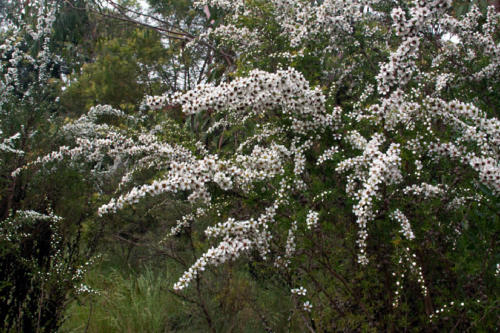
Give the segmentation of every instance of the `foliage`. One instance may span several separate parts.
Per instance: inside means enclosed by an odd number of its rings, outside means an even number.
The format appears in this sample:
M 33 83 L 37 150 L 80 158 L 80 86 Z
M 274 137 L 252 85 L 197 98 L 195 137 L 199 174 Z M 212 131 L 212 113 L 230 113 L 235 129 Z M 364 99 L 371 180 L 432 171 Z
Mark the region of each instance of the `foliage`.
M 170 297 L 166 297 L 165 291 L 169 289 L 169 282 L 168 273 L 156 274 L 151 269 L 146 267 L 136 274 L 124 275 L 123 271 L 112 270 L 103 276 L 101 272 L 92 273 L 87 275 L 87 280 L 94 286 L 100 290 L 105 288 L 105 292 L 87 296 L 87 302 L 79 304 L 75 302 L 69 310 L 71 317 L 67 319 L 65 324 L 61 330 L 63 332 L 113 332 L 161 332 L 168 331 L 168 319 L 177 306 Z
M 138 277 L 115 271 L 95 283 L 107 294 L 89 299 L 97 305 L 96 320 L 75 328 L 90 327 L 94 330 L 146 330 L 275 331 L 313 331 L 494 330 L 498 313 L 498 250 L 500 171 L 500 124 L 497 107 L 500 101 L 499 12 L 481 2 L 367 0 L 363 1 L 249 1 L 199 0 L 191 4 L 179 0 L 172 8 L 159 1 L 150 1 L 159 21 L 176 27 L 176 34 L 163 63 L 157 37 L 136 29 L 131 36 L 103 41 L 95 63 L 85 66 L 79 79 L 69 86 L 67 96 L 86 91 L 113 105 L 94 105 L 89 112 L 67 122 L 60 132 L 66 144 L 53 152 L 27 161 L 11 172 L 15 179 L 33 170 L 52 175 L 69 166 L 81 171 L 96 190 L 91 204 L 100 206 L 90 228 L 100 230 L 110 242 L 101 248 L 111 253 L 121 246 L 124 261 L 139 269 Z M 164 95 L 146 96 L 135 113 L 133 106 L 145 90 L 133 80 L 119 86 L 115 80 L 136 75 L 159 88 L 162 79 L 140 77 L 141 59 L 153 66 L 156 61 L 167 66 L 166 73 L 177 73 L 183 60 L 182 85 L 167 84 Z M 160 312 L 141 313 L 124 305 L 131 300 L 169 310 L 165 318 Z M 166 264 L 156 272 L 143 271 L 140 258 L 156 263 L 158 255 Z M 76 316 L 91 318 L 91 306 L 86 303 L 72 307 Z M 152 295 L 144 286 L 164 290 L 166 283 L 174 288 Z M 129 101 L 119 94 L 126 89 L 133 96 Z M 105 307 L 115 314 L 106 321 Z M 129 10 L 118 6 L 118 15 Z M 81 107 L 92 102 L 84 97 Z M 157 274 L 165 274 L 165 281 L 158 279 Z M 128 22 L 131 16 L 118 16 Z
M 163 55 L 168 52 L 163 48 L 158 35 L 153 32 L 145 30 L 134 30 L 126 37 L 103 40 L 97 44 L 95 54 L 95 62 L 82 65 L 81 74 L 69 76 L 70 83 L 62 96 L 61 101 L 67 110 L 75 114 L 80 114 L 81 110 L 85 110 L 97 104 L 107 104 L 130 111 L 137 108 L 145 94 L 153 94 L 162 87 L 160 73 L 169 59 Z M 149 79 L 155 75 L 158 79 Z
M 38 156 L 45 154 L 61 143 L 57 136 L 61 111 L 58 94 L 58 81 L 62 73 L 62 58 L 54 53 L 54 44 L 51 38 L 54 24 L 58 17 L 58 3 L 49 1 L 26 2 L 22 8 L 15 3 L 8 3 L 6 14 L 1 17 L 0 81 L 0 261 L 2 266 L 0 308 L 0 330 L 8 332 L 53 331 L 60 326 L 67 301 L 77 292 L 85 292 L 85 287 L 80 284 L 86 262 L 92 255 L 94 246 L 89 242 L 88 251 L 80 252 L 82 221 L 95 210 L 81 201 L 89 186 L 74 169 L 60 167 L 57 177 L 47 177 L 43 173 L 25 174 L 20 177 L 13 177 L 12 172 Z M 17 10 L 23 15 L 10 15 Z
M 52 214 L 46 215 L 31 211 L 18 211 L 15 216 L 10 217 L 0 222 L 0 247 L 1 251 L 0 262 L 2 268 L 0 297 L 2 331 L 53 331 L 58 328 L 62 320 L 67 291 L 86 292 L 90 289 L 80 283 L 85 271 L 84 265 L 75 251 L 75 244 L 63 239 L 61 227 L 61 218 Z

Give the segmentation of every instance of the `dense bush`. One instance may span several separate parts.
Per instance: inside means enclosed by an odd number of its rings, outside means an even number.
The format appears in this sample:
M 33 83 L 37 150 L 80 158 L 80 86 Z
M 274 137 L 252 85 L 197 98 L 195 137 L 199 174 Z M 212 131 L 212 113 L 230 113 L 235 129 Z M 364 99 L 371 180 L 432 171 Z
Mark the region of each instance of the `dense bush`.
M 208 50 L 206 62 L 218 62 L 194 88 L 186 83 L 182 91 L 172 88 L 160 96 L 146 96 L 139 110 L 124 112 L 110 106 L 98 105 L 60 130 L 67 144 L 16 169 L 12 174 L 16 178 L 34 170 L 57 174 L 61 160 L 83 172 L 96 185 L 99 221 L 120 227 L 113 236 L 135 247 L 144 246 L 150 256 L 164 259 L 165 271 L 183 272 L 167 294 L 182 301 L 177 309 L 165 300 L 165 307 L 177 314 L 165 317 L 164 330 L 187 330 L 181 322 L 196 314 L 193 331 L 204 325 L 211 331 L 275 330 L 310 331 L 494 330 L 498 316 L 500 149 L 500 122 L 497 115 L 500 102 L 500 13 L 482 3 L 439 0 L 400 1 L 378 0 L 350 1 L 308 1 L 304 0 L 242 1 L 195 1 L 192 8 L 204 13 L 206 27 L 196 36 L 181 30 L 183 53 L 202 47 Z M 153 234 L 166 233 L 160 244 Z

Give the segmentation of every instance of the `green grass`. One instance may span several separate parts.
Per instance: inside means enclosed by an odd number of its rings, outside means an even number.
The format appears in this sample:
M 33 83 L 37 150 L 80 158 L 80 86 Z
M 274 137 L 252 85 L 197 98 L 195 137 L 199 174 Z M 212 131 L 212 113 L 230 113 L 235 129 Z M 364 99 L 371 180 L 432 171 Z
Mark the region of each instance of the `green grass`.
M 171 331 L 169 322 L 179 310 L 179 300 L 169 293 L 175 278 L 166 272 L 156 272 L 150 267 L 146 267 L 139 272 L 126 271 L 114 268 L 106 270 L 99 267 L 88 273 L 86 280 L 89 285 L 99 291 L 99 295 L 88 295 L 72 303 L 67 310 L 67 317 L 60 332 L 164 332 Z

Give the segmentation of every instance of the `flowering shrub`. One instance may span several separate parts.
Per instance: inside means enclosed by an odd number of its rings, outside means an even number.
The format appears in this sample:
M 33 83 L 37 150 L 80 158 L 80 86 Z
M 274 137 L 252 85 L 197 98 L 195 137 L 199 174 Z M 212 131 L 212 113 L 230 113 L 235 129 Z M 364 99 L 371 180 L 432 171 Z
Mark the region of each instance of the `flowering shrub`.
M 57 330 L 61 324 L 68 299 L 78 294 L 92 291 L 81 282 L 89 261 L 85 264 L 84 257 L 90 257 L 92 250 L 88 249 L 87 253 L 80 253 L 82 222 L 85 208 L 75 205 L 68 210 L 60 209 L 64 202 L 78 202 L 78 190 L 83 188 L 81 179 L 73 176 L 73 192 L 60 185 L 70 177 L 61 169 L 53 182 L 37 174 L 12 175 L 14 171 L 51 149 L 50 145 L 56 131 L 58 104 L 56 81 L 60 74 L 61 58 L 53 52 L 52 31 L 58 12 L 59 4 L 51 1 L 29 1 L 20 6 L 18 1 L 6 1 L 0 14 L 0 236 L 0 331 L 36 332 Z M 4 15 L 3 11 L 19 9 L 16 15 Z M 77 198 L 70 199 L 63 196 L 70 194 Z M 60 216 L 70 217 L 67 221 Z
M 116 197 L 99 207 L 99 215 L 106 216 L 160 196 L 189 201 L 192 211 L 173 226 L 172 235 L 181 234 L 205 217 L 214 220 L 204 231 L 211 245 L 172 286 L 179 295 L 215 267 L 231 262 L 248 260 L 263 263 L 291 292 L 292 310 L 287 320 L 296 327 L 317 331 L 402 329 L 406 327 L 465 328 L 477 326 L 493 328 L 498 305 L 495 272 L 498 262 L 496 235 L 499 226 L 500 158 L 500 121 L 497 116 L 500 69 L 499 15 L 492 6 L 482 10 L 473 3 L 463 16 L 455 16 L 452 0 L 398 1 L 371 0 L 357 1 L 203 1 L 195 1 L 195 6 L 225 13 L 217 26 L 200 37 L 233 49 L 238 62 L 235 72 L 227 73 L 223 83 L 201 83 L 192 90 L 145 97 L 145 111 L 180 109 L 187 118 L 206 113 L 212 121 L 205 140 L 168 143 L 165 139 L 163 123 L 152 129 L 133 124 L 125 132 L 118 126 L 99 124 L 93 115 L 104 111 L 123 118 L 121 113 L 100 105 L 66 128 L 75 134 L 75 144 L 38 159 L 34 164 L 45 164 L 66 158 L 92 164 L 94 172 L 122 174 L 122 181 L 116 188 Z M 134 185 L 134 178 L 146 170 L 155 172 L 150 182 Z M 219 142 L 214 146 L 209 138 L 219 134 Z
M 64 305 L 68 292 L 81 293 L 94 292 L 81 282 L 87 267 L 92 263 L 79 263 L 80 258 L 72 251 L 72 244 L 62 238 L 61 218 L 53 214 L 43 214 L 33 211 L 19 211 L 14 215 L 0 222 L 0 246 L 1 250 L 0 263 L 2 268 L 0 279 L 3 283 L 0 293 L 0 305 L 2 309 L 0 319 L 3 329 L 21 331 L 52 330 L 57 329 L 62 321 Z
M 1 35 L 0 56 L 0 166 L 1 179 L 0 198 L 1 205 L 0 214 L 1 218 L 7 217 L 14 205 L 14 198 L 20 184 L 20 180 L 13 179 L 10 175 L 12 171 L 26 163 L 31 152 L 38 149 L 45 140 L 39 130 L 46 129 L 50 121 L 51 114 L 56 108 L 52 102 L 56 98 L 54 88 L 50 81 L 52 72 L 57 66 L 60 59 L 50 51 L 50 31 L 55 18 L 56 6 L 40 6 L 34 2 L 26 7 L 26 12 L 35 11 L 38 18 L 37 23 L 24 22 L 24 28 L 15 25 L 8 18 L 0 17 L 3 30 Z

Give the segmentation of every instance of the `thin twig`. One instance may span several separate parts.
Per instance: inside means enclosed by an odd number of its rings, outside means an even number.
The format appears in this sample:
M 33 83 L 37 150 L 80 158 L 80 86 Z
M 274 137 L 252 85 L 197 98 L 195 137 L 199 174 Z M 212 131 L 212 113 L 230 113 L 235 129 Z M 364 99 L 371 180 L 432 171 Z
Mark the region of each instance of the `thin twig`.
M 177 40 L 190 41 L 194 41 L 201 45 L 209 48 L 220 54 L 224 59 L 227 65 L 231 67 L 234 63 L 231 56 L 227 53 L 222 50 L 218 49 L 209 43 L 205 41 L 199 39 L 194 35 L 178 27 L 176 27 L 180 32 L 174 30 L 168 29 L 153 25 L 133 19 L 123 14 L 123 17 L 109 14 L 105 13 L 92 9 L 83 8 L 74 6 L 69 0 L 63 0 L 72 8 L 78 10 L 85 11 L 89 11 L 100 16 L 113 19 L 118 20 L 129 23 L 142 26 L 146 28 L 152 29 L 162 34 L 168 38 Z

